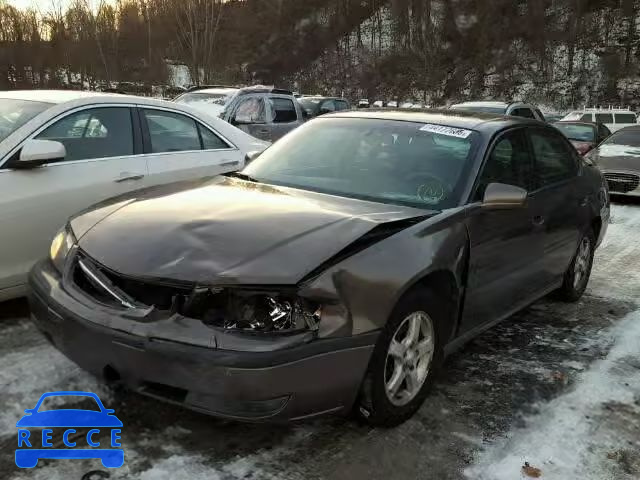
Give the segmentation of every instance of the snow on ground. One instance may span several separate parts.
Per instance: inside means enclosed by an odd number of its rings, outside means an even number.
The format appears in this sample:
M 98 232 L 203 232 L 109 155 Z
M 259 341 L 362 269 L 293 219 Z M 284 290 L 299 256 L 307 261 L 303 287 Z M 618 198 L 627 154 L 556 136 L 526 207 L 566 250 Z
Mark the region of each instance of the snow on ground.
M 469 468 L 465 472 L 468 478 L 480 480 L 514 480 L 526 462 L 541 470 L 544 479 L 552 480 L 581 479 L 610 479 L 637 478 L 640 471 L 640 373 L 640 312 L 633 312 L 604 335 L 613 346 L 605 358 L 596 362 L 584 373 L 572 390 L 539 407 L 539 413 L 527 419 L 526 427 L 511 433 L 481 454 L 477 465 Z M 618 456 L 626 456 L 628 462 L 634 462 L 637 468 L 617 461 Z M 617 424 L 620 416 L 628 424 L 624 431 Z

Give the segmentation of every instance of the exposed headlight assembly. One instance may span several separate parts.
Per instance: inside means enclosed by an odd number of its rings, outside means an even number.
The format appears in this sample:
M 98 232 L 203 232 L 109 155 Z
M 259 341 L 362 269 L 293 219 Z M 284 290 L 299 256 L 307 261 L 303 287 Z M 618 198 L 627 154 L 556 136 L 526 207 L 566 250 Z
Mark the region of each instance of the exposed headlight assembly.
M 57 270 L 61 273 L 63 272 L 65 263 L 68 255 L 72 248 L 75 244 L 76 240 L 69 226 L 67 225 L 57 233 L 52 242 L 50 248 L 50 258 Z
M 179 313 L 192 318 L 200 318 L 205 324 L 228 329 L 253 331 L 258 332 L 290 332 L 302 330 L 317 330 L 321 315 L 321 309 L 320 305 L 292 294 L 268 293 L 248 291 L 241 289 L 213 289 L 203 288 L 195 291 L 187 298 L 182 303 L 178 308 Z

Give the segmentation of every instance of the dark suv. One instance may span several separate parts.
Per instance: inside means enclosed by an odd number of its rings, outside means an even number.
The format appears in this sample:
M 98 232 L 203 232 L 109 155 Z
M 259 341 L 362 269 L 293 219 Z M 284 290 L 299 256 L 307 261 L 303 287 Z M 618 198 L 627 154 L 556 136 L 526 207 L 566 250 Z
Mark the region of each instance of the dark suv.
M 304 109 L 307 116 L 311 118 L 321 115 L 338 111 L 348 110 L 352 109 L 350 104 L 345 98 L 316 96 L 310 96 L 306 97 L 303 97 L 298 100 L 301 105 Z

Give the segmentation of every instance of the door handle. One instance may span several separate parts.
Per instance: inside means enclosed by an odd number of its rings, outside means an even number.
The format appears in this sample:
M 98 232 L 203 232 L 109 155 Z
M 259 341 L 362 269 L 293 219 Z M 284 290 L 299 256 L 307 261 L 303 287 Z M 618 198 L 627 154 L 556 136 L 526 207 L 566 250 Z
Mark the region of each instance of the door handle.
M 126 172 L 121 174 L 118 178 L 113 181 L 116 183 L 121 183 L 127 181 L 136 181 L 141 180 L 146 175 L 142 174 L 130 173 Z
M 223 162 L 219 165 L 224 166 L 230 166 L 237 165 L 240 163 L 237 161 L 231 161 L 223 160 Z
M 540 215 L 537 215 L 533 217 L 532 222 L 534 226 L 539 227 L 545 224 L 545 219 L 544 217 Z
M 265 128 L 261 129 L 258 130 L 259 133 L 268 134 L 269 132 L 269 130 Z

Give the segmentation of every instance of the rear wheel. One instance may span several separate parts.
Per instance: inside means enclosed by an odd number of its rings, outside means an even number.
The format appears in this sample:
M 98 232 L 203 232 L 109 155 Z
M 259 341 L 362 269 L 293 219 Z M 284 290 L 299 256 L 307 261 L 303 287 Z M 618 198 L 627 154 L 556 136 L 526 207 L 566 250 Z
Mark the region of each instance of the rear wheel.
M 589 280 L 592 267 L 595 248 L 595 237 L 593 231 L 589 230 L 582 237 L 578 245 L 575 255 L 564 276 L 563 283 L 558 292 L 561 299 L 570 302 L 575 302 L 581 297 L 586 289 Z
M 383 426 L 395 426 L 409 419 L 424 401 L 442 358 L 442 352 L 439 333 L 441 317 L 436 297 L 431 291 L 422 289 L 407 294 L 399 303 L 392 314 L 375 347 L 357 406 L 358 415 L 372 425 Z

